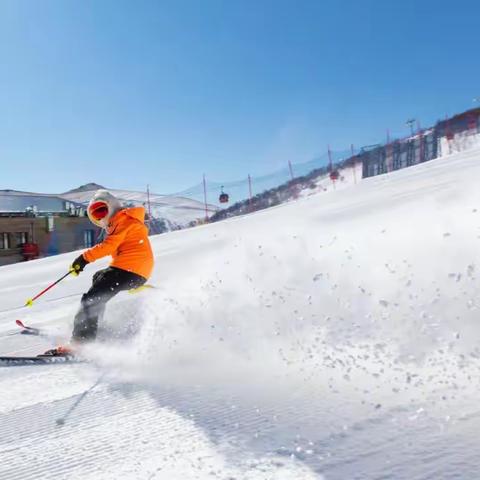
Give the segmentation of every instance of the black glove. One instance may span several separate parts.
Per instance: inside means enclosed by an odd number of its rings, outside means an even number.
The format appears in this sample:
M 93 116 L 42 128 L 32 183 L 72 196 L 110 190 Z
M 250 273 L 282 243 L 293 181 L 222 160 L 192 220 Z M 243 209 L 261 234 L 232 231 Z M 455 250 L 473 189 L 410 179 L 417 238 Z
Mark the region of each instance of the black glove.
M 71 265 L 71 269 L 74 273 L 78 274 L 83 271 L 85 266 L 89 263 L 83 256 L 84 255 L 81 255 L 75 259 Z

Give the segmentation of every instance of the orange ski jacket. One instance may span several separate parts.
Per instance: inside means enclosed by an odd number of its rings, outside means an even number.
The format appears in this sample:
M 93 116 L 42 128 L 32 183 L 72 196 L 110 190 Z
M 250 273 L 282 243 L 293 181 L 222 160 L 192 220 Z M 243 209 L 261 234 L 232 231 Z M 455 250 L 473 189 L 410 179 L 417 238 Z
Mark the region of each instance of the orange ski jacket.
M 154 261 L 153 254 L 148 236 L 148 230 L 144 223 L 145 211 L 144 207 L 136 207 L 119 210 L 110 220 L 106 230 L 107 236 L 103 242 L 89 249 L 83 253 L 83 257 L 89 262 L 93 262 L 110 254 L 113 259 L 110 266 L 132 272 L 148 279 L 152 273 Z

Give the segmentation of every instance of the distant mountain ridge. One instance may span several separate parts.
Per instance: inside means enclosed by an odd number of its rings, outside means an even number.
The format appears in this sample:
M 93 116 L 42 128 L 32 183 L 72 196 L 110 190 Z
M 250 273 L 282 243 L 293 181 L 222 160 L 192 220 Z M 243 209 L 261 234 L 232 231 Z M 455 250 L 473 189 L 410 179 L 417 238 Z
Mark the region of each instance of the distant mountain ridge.
M 105 189 L 107 188 L 93 182 L 91 182 L 76 188 L 69 190 L 63 194 L 80 193 L 78 192 L 95 191 L 101 189 Z

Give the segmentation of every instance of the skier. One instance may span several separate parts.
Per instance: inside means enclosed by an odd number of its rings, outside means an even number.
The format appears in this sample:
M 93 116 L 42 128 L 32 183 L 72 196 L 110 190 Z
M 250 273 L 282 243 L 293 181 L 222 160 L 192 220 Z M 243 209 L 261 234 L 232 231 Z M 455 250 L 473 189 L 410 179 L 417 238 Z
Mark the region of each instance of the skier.
M 91 288 L 82 296 L 79 310 L 75 317 L 72 336 L 69 344 L 49 350 L 44 354 L 51 355 L 73 355 L 79 345 L 95 340 L 99 321 L 103 315 L 106 303 L 120 291 L 133 289 L 142 286 L 151 275 L 154 263 L 152 250 L 148 237 L 148 230 L 144 223 L 145 211 L 144 207 L 122 208 L 118 199 L 106 190 L 98 190 L 89 203 L 87 211 L 89 219 L 96 225 L 104 229 L 107 235 L 104 241 L 85 251 L 73 261 L 70 268 L 72 272 L 79 275 L 87 264 L 106 256 L 111 255 L 113 260 L 108 268 L 100 270 L 93 275 Z

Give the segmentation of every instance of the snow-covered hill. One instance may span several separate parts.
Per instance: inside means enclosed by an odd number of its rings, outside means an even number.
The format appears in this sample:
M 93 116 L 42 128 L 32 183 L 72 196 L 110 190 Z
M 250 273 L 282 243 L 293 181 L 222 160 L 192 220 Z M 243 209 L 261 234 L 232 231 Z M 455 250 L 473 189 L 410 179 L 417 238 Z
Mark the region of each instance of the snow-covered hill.
M 120 333 L 124 324 L 133 323 L 138 335 L 125 343 L 98 344 L 88 349 L 93 365 L 0 368 L 0 479 L 72 478 L 242 479 L 392 479 L 409 480 L 477 478 L 480 465 L 478 459 L 480 339 L 478 312 L 480 253 L 480 201 L 477 184 L 480 177 L 480 149 L 475 149 L 363 181 L 347 189 L 330 190 L 254 214 L 152 238 L 157 264 L 151 282 L 159 288 L 134 296 L 125 294 L 109 304 L 105 325 Z M 67 332 L 82 291 L 86 289 L 95 270 L 107 264 L 89 265 L 81 277 L 68 279 L 46 295 L 29 311 L 19 305 L 64 272 L 76 253 L 0 268 L 0 354 L 36 353 L 49 345 L 45 339 L 15 334 L 17 316 L 61 338 Z M 54 424 L 91 387 L 62 427 Z
M 322 193 L 339 190 L 356 185 L 362 178 L 362 162 L 357 162 L 341 166 L 336 171 L 339 177 L 332 181 L 329 171 L 326 167 L 312 171 L 306 175 L 281 184 L 275 187 L 239 202 L 235 203 L 229 207 L 218 210 L 210 219 L 213 222 L 267 208 L 289 202 L 300 198 Z
M 292 177 L 297 178 L 306 176 L 316 170 L 328 168 L 330 161 L 337 165 L 348 159 L 351 155 L 351 150 L 345 151 L 337 151 L 325 152 L 306 162 L 291 164 L 286 163 L 284 167 L 269 174 L 250 176 L 250 183 L 246 172 L 244 178 L 239 178 L 234 181 L 214 181 L 207 177 L 205 185 L 201 182 L 177 194 L 179 196 L 184 196 L 203 202 L 206 187 L 208 201 L 217 200 L 223 188 L 224 191 L 229 194 L 231 203 L 241 202 L 249 197 L 250 193 L 250 187 L 254 196 L 268 190 L 276 188 L 290 181 Z

